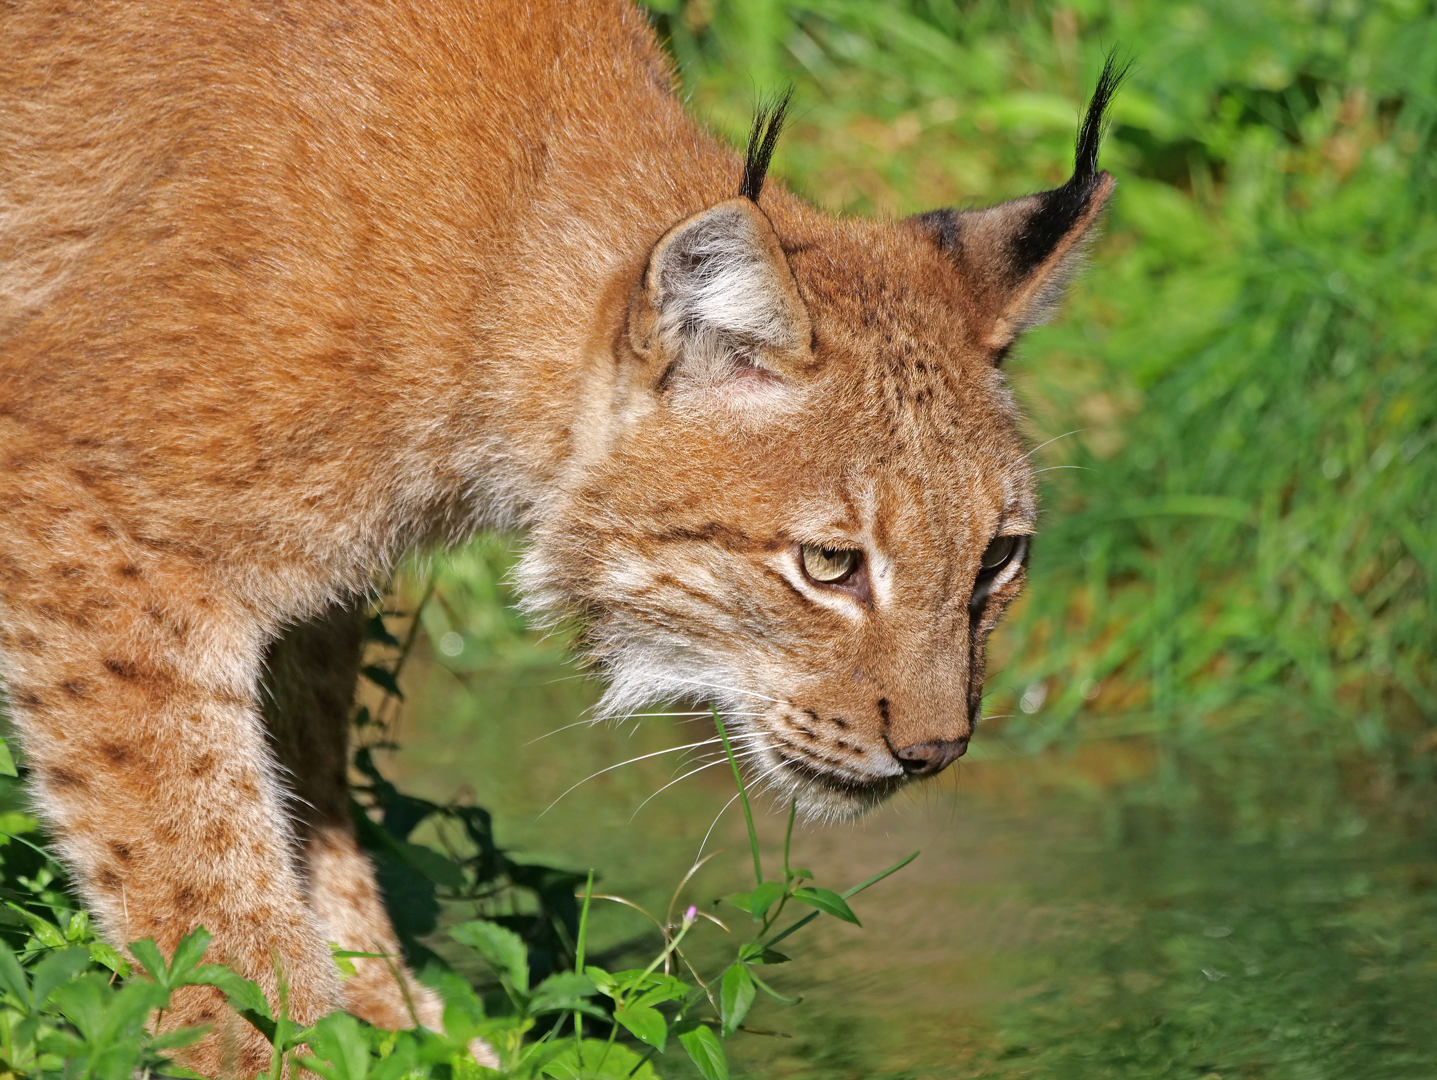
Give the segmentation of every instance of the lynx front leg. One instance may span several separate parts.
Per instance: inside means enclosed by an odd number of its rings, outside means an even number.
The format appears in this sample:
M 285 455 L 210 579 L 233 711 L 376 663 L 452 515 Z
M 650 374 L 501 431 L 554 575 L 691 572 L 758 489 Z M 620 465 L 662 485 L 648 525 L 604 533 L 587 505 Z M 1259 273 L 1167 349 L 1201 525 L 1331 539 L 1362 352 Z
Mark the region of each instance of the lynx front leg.
M 191 929 L 202 924 L 215 936 L 209 955 L 259 983 L 277 1006 L 278 969 L 289 985 L 287 1007 L 297 1022 L 310 1023 L 339 1005 L 339 987 L 325 940 L 307 906 L 290 851 L 289 827 L 255 698 L 264 642 L 255 619 L 198 569 L 119 544 L 99 521 L 84 537 L 56 525 L 41 540 L 22 548 L 13 532 L 0 546 L 0 636 L 7 693 L 34 772 L 36 799 L 106 936 L 116 944 L 152 936 L 167 955 Z M 253 1075 L 269 1062 L 269 1045 L 257 1031 L 226 1008 L 218 991 L 197 986 L 180 992 L 166 1016 L 165 1025 L 211 1025 L 212 1033 L 185 1054 L 185 1064 L 206 1075 Z
M 364 610 L 358 606 L 334 606 L 323 615 L 294 627 L 272 646 L 266 664 L 265 712 L 282 763 L 293 775 L 297 839 L 311 907 L 328 939 L 349 951 L 385 953 L 391 960 L 368 958 L 354 960 L 356 973 L 342 984 L 344 1008 L 374 1024 L 394 1029 L 412 1026 L 415 1020 L 434 1031 L 442 1030 L 443 1008 L 436 993 L 416 981 L 399 958 L 400 948 L 382 902 L 373 867 L 359 847 L 350 818 L 347 778 L 349 720 L 362 654 Z M 499 1066 L 490 1047 L 476 1040 L 469 1047 L 477 1063 Z
M 349 951 L 386 953 L 392 960 L 356 959 L 356 973 L 342 984 L 344 1008 L 373 1023 L 393 1029 L 413 1026 L 416 1020 L 432 1030 L 442 1030 L 442 1004 L 435 993 L 416 981 L 399 960 L 400 948 L 382 902 L 372 866 L 358 845 L 350 818 L 347 779 L 348 727 L 362 651 L 364 612 L 359 606 L 334 606 L 319 617 L 293 627 L 272 646 L 266 664 L 264 710 L 282 764 L 291 775 L 299 856 L 311 908 L 329 939 Z

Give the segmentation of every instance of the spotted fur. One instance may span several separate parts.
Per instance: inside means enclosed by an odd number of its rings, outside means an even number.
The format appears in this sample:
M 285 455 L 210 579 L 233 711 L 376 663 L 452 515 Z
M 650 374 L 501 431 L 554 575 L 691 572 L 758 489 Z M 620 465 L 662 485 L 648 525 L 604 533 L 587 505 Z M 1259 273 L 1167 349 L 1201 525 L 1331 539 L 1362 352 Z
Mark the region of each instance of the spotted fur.
M 520 580 L 533 613 L 583 618 L 589 654 L 608 672 L 607 714 L 669 696 L 712 698 L 729 712 L 755 773 L 817 815 L 849 815 L 960 754 L 979 715 L 984 639 L 1023 580 L 1022 556 L 983 578 L 979 562 L 996 535 L 1030 535 L 1036 524 L 1034 484 L 997 357 L 1050 299 L 1113 185 L 1083 159 L 1083 182 L 995 208 L 885 223 L 830 217 L 762 178 L 778 127 L 766 118 L 747 161 L 686 118 L 645 18 L 624 0 L 535 0 L 522 19 L 492 0 L 125 3 L 121 0 L 16 0 L 0 18 L 0 577 L 0 677 L 35 775 L 36 798 L 106 935 L 117 943 L 153 935 L 166 950 L 201 922 L 215 934 L 212 952 L 273 991 L 281 964 L 300 1023 L 342 1004 L 382 1024 L 406 1022 L 405 996 L 377 960 L 341 987 L 325 944 L 393 950 L 373 875 L 346 820 L 344 719 L 353 693 L 358 602 L 403 551 L 500 526 L 529 534 Z M 177 1003 L 166 1022 L 215 1026 L 188 1060 L 201 1073 L 252 1073 L 268 1062 L 264 1041 L 204 989 Z M 853 579 L 824 586 L 804 576 L 802 545 L 862 551 Z M 438 1024 L 436 1002 L 409 986 L 423 1021 Z M 1101 128 L 1101 92 L 1085 132 Z

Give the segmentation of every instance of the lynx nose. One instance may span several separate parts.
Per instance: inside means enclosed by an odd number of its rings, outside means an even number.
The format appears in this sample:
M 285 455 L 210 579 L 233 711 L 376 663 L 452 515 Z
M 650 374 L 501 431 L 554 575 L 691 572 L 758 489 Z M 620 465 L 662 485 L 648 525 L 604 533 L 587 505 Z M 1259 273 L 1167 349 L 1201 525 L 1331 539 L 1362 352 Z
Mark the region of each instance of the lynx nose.
M 957 740 L 929 741 L 915 744 L 896 750 L 896 756 L 907 774 L 914 777 L 923 777 L 940 772 L 965 753 L 970 739 L 965 737 Z

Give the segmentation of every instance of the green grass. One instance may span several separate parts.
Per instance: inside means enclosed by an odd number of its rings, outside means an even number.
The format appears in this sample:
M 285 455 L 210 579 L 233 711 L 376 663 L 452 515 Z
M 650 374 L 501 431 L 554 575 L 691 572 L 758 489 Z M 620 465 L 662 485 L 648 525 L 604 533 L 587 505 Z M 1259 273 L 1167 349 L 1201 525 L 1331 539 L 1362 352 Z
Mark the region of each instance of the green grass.
M 1008 747 L 1029 752 L 1085 740 L 1137 735 L 1158 746 L 1161 781 L 1175 791 L 1205 769 L 1212 784 L 1232 786 L 1210 766 L 1225 754 L 1265 761 L 1294 755 L 1333 772 L 1329 788 L 1385 791 L 1404 777 L 1430 777 L 1437 708 L 1437 536 L 1437 427 L 1437 187 L 1437 22 L 1430 3 L 1094 0 L 1067 4 L 874 0 L 656 3 L 698 113 L 737 140 L 758 92 L 795 84 L 795 120 L 775 166 L 798 189 L 829 208 L 895 216 L 946 204 L 985 204 L 1062 181 L 1080 108 L 1109 47 L 1135 60 L 1102 159 L 1120 182 L 1104 235 L 1057 322 L 1028 336 L 1009 367 L 1043 448 L 1044 481 L 1046 510 L 1027 597 L 995 640 L 988 712 L 1012 715 L 996 727 Z

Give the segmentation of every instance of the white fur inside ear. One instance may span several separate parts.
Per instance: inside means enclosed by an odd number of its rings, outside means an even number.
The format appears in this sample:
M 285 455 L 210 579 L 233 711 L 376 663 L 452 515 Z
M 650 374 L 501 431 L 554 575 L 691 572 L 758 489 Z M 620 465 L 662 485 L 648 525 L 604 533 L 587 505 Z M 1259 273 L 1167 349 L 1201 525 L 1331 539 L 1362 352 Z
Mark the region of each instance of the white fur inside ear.
M 732 389 L 746 395 L 761 393 L 782 381 L 764 367 L 758 355 L 764 348 L 789 349 L 798 345 L 796 321 L 787 295 L 786 266 L 776 266 L 751 214 L 740 207 L 721 205 L 681 226 L 663 242 L 651 265 L 650 287 L 658 318 L 656 328 L 660 338 L 669 342 L 678 355 L 673 375 L 683 383 L 713 386 L 732 383 Z

